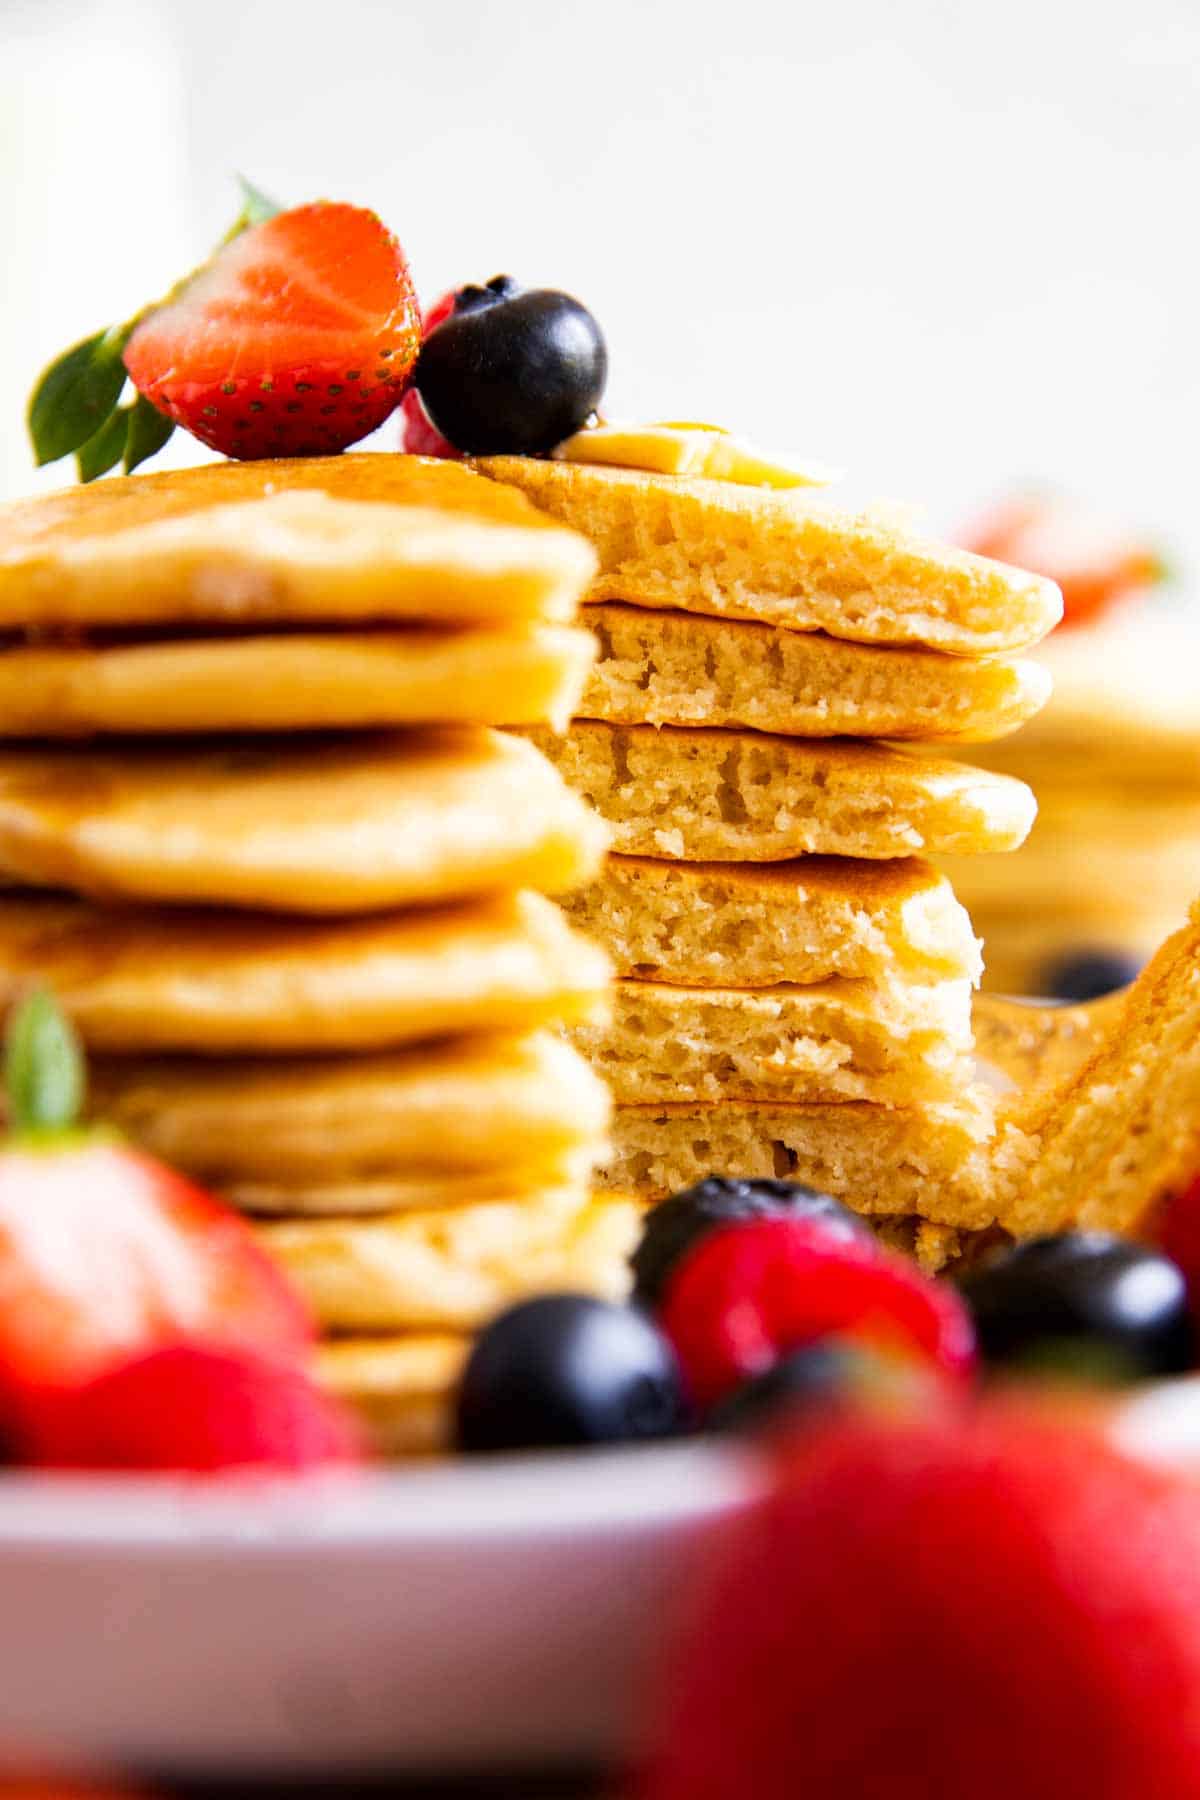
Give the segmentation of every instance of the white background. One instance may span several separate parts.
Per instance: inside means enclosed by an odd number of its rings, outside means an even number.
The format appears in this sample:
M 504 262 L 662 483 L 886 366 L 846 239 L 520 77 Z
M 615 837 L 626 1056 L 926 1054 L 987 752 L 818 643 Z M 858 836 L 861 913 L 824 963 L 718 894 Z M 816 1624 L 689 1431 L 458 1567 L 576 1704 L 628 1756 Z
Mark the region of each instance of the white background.
M 610 412 L 709 419 L 850 468 L 859 489 L 923 501 L 945 522 L 1017 478 L 1048 478 L 1152 527 L 1183 569 L 1200 564 L 1197 457 L 1200 194 L 1200 4 L 1195 0 L 1005 0 L 1003 5 L 894 0 L 783 4 L 776 0 L 423 0 L 419 6 L 356 0 L 0 0 L 0 492 L 33 486 L 20 418 L 30 378 L 55 350 L 149 298 L 217 237 L 234 210 L 232 172 L 240 169 L 284 200 L 342 196 L 375 205 L 402 238 L 423 294 L 502 270 L 576 291 L 600 317 L 611 343 Z

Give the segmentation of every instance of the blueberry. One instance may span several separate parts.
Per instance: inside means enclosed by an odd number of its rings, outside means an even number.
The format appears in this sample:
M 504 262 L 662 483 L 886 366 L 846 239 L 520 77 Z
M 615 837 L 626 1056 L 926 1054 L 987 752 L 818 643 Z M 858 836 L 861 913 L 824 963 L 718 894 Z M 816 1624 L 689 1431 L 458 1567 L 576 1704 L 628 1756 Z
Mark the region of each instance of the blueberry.
M 641 1240 L 631 1260 L 635 1280 L 634 1298 L 652 1311 L 659 1306 L 667 1282 L 677 1263 L 704 1236 L 718 1226 L 758 1218 L 786 1216 L 818 1219 L 844 1237 L 870 1231 L 851 1211 L 831 1196 L 798 1183 L 779 1180 L 730 1179 L 714 1175 L 656 1205 L 645 1218 Z
M 865 1349 L 846 1343 L 812 1344 L 787 1356 L 719 1401 L 705 1420 L 708 1429 L 720 1433 L 756 1432 L 777 1422 L 783 1415 L 801 1416 L 840 1410 L 873 1390 L 877 1381 L 889 1379 L 884 1360 Z
M 1194 1346 L 1185 1278 L 1177 1265 L 1160 1252 L 1102 1232 L 1069 1232 L 1027 1240 L 970 1272 L 960 1285 L 974 1316 L 982 1354 L 993 1365 L 1053 1363 L 1098 1368 L 1110 1376 L 1136 1378 L 1180 1372 L 1193 1366 Z
M 495 1319 L 480 1335 L 469 1358 L 458 1394 L 456 1433 L 460 1449 L 471 1453 L 541 1447 L 610 1443 L 669 1436 L 687 1424 L 687 1408 L 677 1361 L 669 1341 L 641 1311 L 588 1297 L 564 1294 L 540 1297 L 516 1305 Z
M 1142 965 L 1140 960 L 1121 950 L 1098 948 L 1084 948 L 1052 963 L 1043 971 L 1038 990 L 1047 997 L 1066 1002 L 1083 1002 L 1099 998 L 1126 986 L 1136 978 Z
M 413 379 L 427 414 L 438 431 L 457 449 L 468 454 L 538 454 L 548 451 L 578 430 L 598 407 L 607 378 L 607 353 L 603 336 L 592 314 L 571 296 L 554 290 L 521 288 L 511 277 L 497 276 L 484 287 L 468 286 L 458 291 L 453 312 L 427 337 Z

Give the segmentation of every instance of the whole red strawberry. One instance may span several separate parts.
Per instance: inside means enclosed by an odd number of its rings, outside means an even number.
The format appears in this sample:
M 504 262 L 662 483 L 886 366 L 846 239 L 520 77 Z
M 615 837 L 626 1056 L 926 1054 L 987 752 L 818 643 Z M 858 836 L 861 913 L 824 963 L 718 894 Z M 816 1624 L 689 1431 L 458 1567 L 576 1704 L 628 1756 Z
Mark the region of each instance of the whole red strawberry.
M 37 1462 L 55 1467 L 154 1470 L 208 1473 L 249 1468 L 295 1471 L 359 1461 L 361 1447 L 358 1432 L 349 1416 L 315 1385 L 303 1368 L 244 1351 L 223 1350 L 203 1344 L 179 1343 L 115 1365 L 85 1385 L 68 1392 L 58 1406 L 43 1408 L 32 1453 Z
M 964 546 L 979 554 L 1022 567 L 1056 581 L 1062 591 L 1064 603 L 1063 627 L 1090 622 L 1119 602 L 1156 585 L 1164 579 L 1164 565 L 1158 553 L 1142 537 L 1095 514 L 1058 494 L 1027 494 L 1002 503 L 963 534 Z
M 829 1337 L 846 1337 L 920 1352 L 953 1376 L 968 1374 L 974 1363 L 974 1334 L 967 1310 L 952 1289 L 925 1278 L 909 1259 L 888 1251 L 868 1237 L 831 1232 L 818 1218 L 768 1217 L 724 1227 L 705 1235 L 671 1275 L 662 1300 L 661 1319 L 678 1352 L 693 1399 L 704 1408 L 772 1365 L 786 1353 Z
M 781 1461 L 776 1489 L 733 1532 L 701 1598 L 677 1663 L 663 1673 L 663 1708 L 641 1800 L 962 1800 L 1132 1800 L 1195 1800 L 1200 1793 L 1200 1489 L 1126 1460 L 1078 1421 L 1017 1413 L 1010 1405 L 971 1416 L 902 1423 L 860 1416 L 799 1437 Z
M 80 1129 L 74 1123 L 82 1098 L 83 1064 L 73 1036 L 47 995 L 34 994 L 10 1024 L 6 1061 L 6 1094 L 10 1136 L 0 1146 L 0 1428 L 21 1440 L 37 1430 L 41 1408 L 117 1363 L 161 1345 L 199 1337 L 215 1345 L 253 1350 L 285 1363 L 307 1361 L 314 1337 L 307 1309 L 237 1215 L 165 1167 L 105 1131 Z

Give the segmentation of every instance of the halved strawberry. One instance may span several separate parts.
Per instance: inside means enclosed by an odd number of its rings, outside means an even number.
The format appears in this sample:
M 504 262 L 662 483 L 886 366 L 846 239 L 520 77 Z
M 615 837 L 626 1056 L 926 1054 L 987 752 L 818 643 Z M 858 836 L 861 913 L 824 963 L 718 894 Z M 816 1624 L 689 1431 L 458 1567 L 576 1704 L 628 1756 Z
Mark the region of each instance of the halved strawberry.
M 347 204 L 319 202 L 278 214 L 241 232 L 171 301 L 155 310 L 132 332 L 123 359 L 136 388 L 157 408 L 214 449 L 241 459 L 337 452 L 375 430 L 397 406 L 420 344 L 420 311 L 402 249 L 373 212 Z
M 0 1419 L 20 1441 L 25 1420 L 33 1420 L 40 1399 L 84 1383 L 125 1357 L 184 1339 L 255 1351 L 290 1363 L 308 1358 L 314 1336 L 307 1310 L 239 1217 L 166 1167 L 101 1130 L 81 1130 L 73 1124 L 82 1095 L 82 1061 L 69 1028 L 48 996 L 36 993 L 18 1010 L 9 1030 L 6 1076 L 10 1136 L 0 1147 Z
M 1057 494 L 1026 494 L 1001 503 L 961 535 L 962 546 L 982 555 L 1024 568 L 1054 580 L 1064 593 L 1064 626 L 1090 621 L 1119 601 L 1153 586 L 1165 578 L 1164 563 L 1155 550 L 1136 534 Z

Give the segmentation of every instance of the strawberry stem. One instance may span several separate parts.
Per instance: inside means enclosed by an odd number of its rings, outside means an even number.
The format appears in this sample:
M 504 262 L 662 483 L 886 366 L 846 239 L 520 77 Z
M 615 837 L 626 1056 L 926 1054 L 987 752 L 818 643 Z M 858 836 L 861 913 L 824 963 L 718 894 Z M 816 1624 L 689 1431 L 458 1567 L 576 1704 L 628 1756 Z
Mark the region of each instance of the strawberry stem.
M 5 1036 L 4 1071 L 9 1129 L 14 1135 L 31 1136 L 53 1135 L 69 1130 L 77 1120 L 83 1101 L 86 1082 L 85 1062 L 77 1034 L 50 993 L 37 988 L 12 1012 Z

